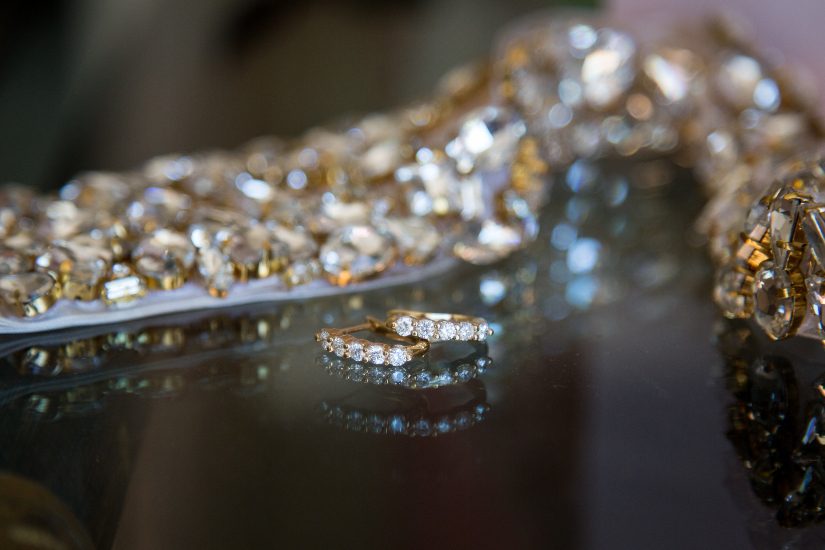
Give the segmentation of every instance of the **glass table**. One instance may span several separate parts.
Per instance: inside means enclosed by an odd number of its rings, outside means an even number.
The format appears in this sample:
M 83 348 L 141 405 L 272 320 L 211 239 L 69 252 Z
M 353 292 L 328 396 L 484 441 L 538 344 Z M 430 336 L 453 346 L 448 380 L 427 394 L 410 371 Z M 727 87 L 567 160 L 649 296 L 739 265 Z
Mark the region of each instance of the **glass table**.
M 662 548 L 813 548 L 825 544 L 822 446 L 825 417 L 817 343 L 776 344 L 762 341 L 745 324 L 723 320 L 710 300 L 710 268 L 692 225 L 702 203 L 688 172 L 666 161 L 579 163 L 555 176 L 550 204 L 543 214 L 539 238 L 531 247 L 489 267 L 462 266 L 436 279 L 359 294 L 158 318 L 125 325 L 1 339 L 0 507 L 6 543 L 61 541 L 69 548 L 455 547 Z M 430 357 L 406 370 L 355 364 L 322 352 L 312 337 L 321 326 L 345 326 L 396 307 L 483 315 L 496 332 L 487 345 L 437 345 Z

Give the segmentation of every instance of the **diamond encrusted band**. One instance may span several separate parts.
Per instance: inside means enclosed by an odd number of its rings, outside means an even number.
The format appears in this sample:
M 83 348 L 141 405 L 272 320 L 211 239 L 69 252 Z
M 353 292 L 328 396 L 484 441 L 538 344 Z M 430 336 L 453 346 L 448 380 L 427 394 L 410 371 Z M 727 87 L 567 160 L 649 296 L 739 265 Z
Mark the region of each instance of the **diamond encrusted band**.
M 357 362 L 364 362 L 379 365 L 403 366 L 414 358 L 427 352 L 429 348 L 429 343 L 425 341 L 391 335 L 409 344 L 407 345 L 392 345 L 374 342 L 370 340 L 355 338 L 351 334 L 364 331 L 385 332 L 382 325 L 371 321 L 343 329 L 333 328 L 325 328 L 316 333 L 315 338 L 324 350 L 340 357 L 345 357 Z
M 391 310 L 388 314 L 384 325 L 395 334 L 404 337 L 413 337 L 432 342 L 453 341 L 486 341 L 493 331 L 485 319 L 461 314 L 424 312 L 409 310 Z

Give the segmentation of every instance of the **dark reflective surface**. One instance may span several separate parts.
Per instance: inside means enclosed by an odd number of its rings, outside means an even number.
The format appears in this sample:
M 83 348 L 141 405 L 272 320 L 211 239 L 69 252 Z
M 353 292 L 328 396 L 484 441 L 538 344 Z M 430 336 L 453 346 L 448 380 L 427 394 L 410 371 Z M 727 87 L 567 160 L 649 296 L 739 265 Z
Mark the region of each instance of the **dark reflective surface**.
M 581 164 L 557 178 L 539 239 L 530 249 L 489 268 L 463 267 L 437 280 L 360 295 L 165 318 L 128 325 L 3 341 L 0 435 L 0 468 L 44 485 L 76 516 L 98 548 L 209 548 L 291 546 L 649 548 L 817 547 L 822 541 L 818 487 L 787 515 L 777 515 L 777 485 L 750 466 L 763 452 L 762 430 L 804 434 L 803 416 L 794 417 L 793 429 L 775 428 L 776 404 L 742 405 L 773 390 L 749 381 L 746 367 L 775 344 L 752 345 L 732 328 L 719 332 L 720 321 L 709 299 L 707 263 L 701 250 L 688 244 L 699 201 L 688 175 L 665 162 Z M 394 383 L 389 372 L 371 372 L 320 354 L 312 334 L 321 326 L 343 326 L 394 307 L 461 312 L 488 317 L 497 332 L 485 349 L 449 347 L 434 354 L 431 377 L 443 376 L 441 388 L 414 389 L 414 376 Z M 795 385 L 793 407 L 807 407 L 819 371 L 807 361 L 808 374 Z M 784 382 L 800 357 L 816 357 L 820 351 L 812 346 L 776 363 Z M 808 458 L 783 483 L 800 483 Z M 808 445 L 819 453 L 815 436 Z
M 314 547 L 405 548 L 823 548 L 820 422 L 822 351 L 818 344 L 782 345 L 754 340 L 743 326 L 722 322 L 710 301 L 708 262 L 689 230 L 701 203 L 688 176 L 665 162 L 579 165 L 558 177 L 539 240 L 530 249 L 488 269 L 465 267 L 434 281 L 361 295 L 181 316 L 0 342 L 0 546 L 136 549 Z M 237 144 L 259 133 L 294 133 L 344 111 L 384 108 L 424 94 L 444 70 L 484 53 L 502 23 L 543 5 L 538 2 L 406 2 L 380 8 L 371 2 L 328 3 L 226 2 L 193 3 L 86 3 L 45 14 L 14 1 L 0 90 L 2 176 L 54 189 L 79 169 L 125 169 L 155 154 Z M 385 372 L 374 372 L 320 357 L 312 335 L 321 326 L 344 326 L 395 307 L 460 312 L 488 317 L 497 331 L 486 350 L 445 349 L 425 381 L 423 364 L 399 385 Z

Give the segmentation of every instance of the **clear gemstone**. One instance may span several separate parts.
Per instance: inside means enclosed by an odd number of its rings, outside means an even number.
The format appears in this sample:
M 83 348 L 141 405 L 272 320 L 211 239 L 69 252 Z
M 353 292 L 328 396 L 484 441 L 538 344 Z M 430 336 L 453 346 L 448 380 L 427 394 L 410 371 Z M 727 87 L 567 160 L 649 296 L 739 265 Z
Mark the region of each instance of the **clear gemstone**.
M 332 345 L 333 351 L 337 356 L 341 357 L 345 356 L 346 348 L 344 341 L 341 337 L 334 337 L 332 340 Z
M 456 337 L 457 330 L 456 325 L 449 321 L 440 321 L 438 324 L 438 339 L 443 340 L 451 340 Z
M 795 303 L 796 298 L 790 277 L 786 271 L 777 267 L 771 262 L 764 262 L 755 275 L 753 295 L 755 319 L 771 339 L 780 339 L 791 335 L 794 323 Z
M 102 291 L 102 298 L 105 303 L 112 305 L 119 305 L 129 303 L 139 298 L 143 297 L 146 293 L 146 286 L 142 278 L 133 274 L 129 268 L 123 264 L 114 264 L 113 271 L 115 278 L 104 283 Z
M 435 333 L 435 322 L 431 320 L 427 319 L 421 319 L 416 322 L 415 333 L 416 336 L 425 340 L 432 340 Z
M 210 247 L 198 251 L 197 261 L 198 271 L 206 286 L 210 294 L 216 297 L 225 297 L 235 280 L 235 272 L 233 264 L 223 251 L 216 247 Z
M 368 278 L 382 272 L 392 264 L 396 256 L 396 251 L 390 236 L 370 226 L 363 225 L 344 227 L 333 232 L 321 248 L 320 255 L 320 261 L 328 279 L 334 284 L 342 286 Z
M 489 335 L 490 330 L 488 325 L 486 321 L 479 321 L 476 332 L 476 339 L 480 341 L 486 340 Z
M 396 319 L 394 325 L 395 331 L 398 335 L 403 336 L 409 336 L 413 333 L 414 323 L 413 319 L 408 316 L 401 316 Z
M 329 338 L 329 334 L 328 331 L 324 330 L 323 330 L 318 333 L 318 339 L 319 341 L 328 339 Z
M 590 106 L 597 109 L 603 109 L 614 103 L 629 89 L 636 75 L 634 64 L 635 46 L 631 38 L 627 35 L 611 29 L 600 29 L 597 34 L 597 39 L 584 57 L 581 62 L 579 78 L 580 78 L 582 94 Z
M 387 218 L 381 222 L 381 226 L 394 238 L 404 262 L 410 265 L 417 265 L 427 262 L 437 251 L 442 239 L 438 231 L 428 220 L 418 217 L 408 218 Z
M 381 365 L 385 363 L 385 351 L 383 346 L 375 344 L 367 347 L 366 350 L 366 358 L 369 362 L 374 364 Z
M 393 346 L 389 351 L 387 355 L 387 361 L 390 365 L 395 366 L 400 366 L 404 364 L 410 360 L 407 350 L 403 347 L 399 346 Z
M 445 146 L 446 153 L 455 160 L 459 172 L 467 173 L 477 168 L 499 168 L 510 163 L 515 154 L 516 146 L 526 130 L 524 123 L 511 110 L 493 107 L 484 107 L 466 115 L 456 138 Z
M 179 263 L 183 271 L 187 271 L 192 267 L 195 262 L 196 253 L 195 248 L 186 235 L 166 229 L 160 229 L 153 232 L 149 237 L 142 240 L 138 245 L 133 253 L 133 258 L 139 258 L 147 256 L 161 259 L 167 257 L 172 257 Z
M 786 246 L 793 242 L 795 232 L 799 221 L 801 206 L 801 200 L 793 196 L 793 190 L 783 189 L 772 204 L 770 214 L 770 232 L 773 256 L 775 262 L 777 266 L 784 269 L 787 265 L 790 253 Z
M 18 274 L 7 275 L 0 277 L 0 298 L 10 306 L 27 315 L 32 315 L 36 313 L 42 313 L 42 311 L 27 311 L 28 305 L 44 297 L 51 295 L 55 288 L 57 282 L 48 273 L 30 272 Z
M 802 226 L 805 234 L 807 243 L 813 257 L 821 268 L 825 269 L 825 219 L 821 210 L 812 210 L 808 212 L 803 220 Z
M 363 344 L 359 342 L 351 342 L 348 347 L 348 357 L 355 361 L 362 361 L 364 358 L 364 351 Z
M 471 340 L 475 332 L 473 325 L 469 322 L 464 321 L 464 322 L 459 323 L 457 333 L 459 339 L 464 341 Z

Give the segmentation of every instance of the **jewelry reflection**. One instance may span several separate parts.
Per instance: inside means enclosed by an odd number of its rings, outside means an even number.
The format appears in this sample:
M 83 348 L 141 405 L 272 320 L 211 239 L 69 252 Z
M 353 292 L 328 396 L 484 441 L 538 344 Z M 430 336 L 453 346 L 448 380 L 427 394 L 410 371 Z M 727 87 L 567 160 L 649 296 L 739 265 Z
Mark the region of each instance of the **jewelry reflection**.
M 331 424 L 349 431 L 379 434 L 418 437 L 436 437 L 465 430 L 483 421 L 491 408 L 487 402 L 485 385 L 477 378 L 467 383 L 443 388 L 437 391 L 412 391 L 401 388 L 380 388 L 364 386 L 340 399 L 322 401 L 319 408 L 322 417 Z
M 413 389 L 431 389 L 469 382 L 485 372 L 492 366 L 492 360 L 487 354 L 486 344 L 481 346 L 472 346 L 473 351 L 456 359 L 440 358 L 445 354 L 439 350 L 432 350 L 429 356 L 415 360 L 402 367 L 367 364 L 349 359 L 340 358 L 330 353 L 318 355 L 317 362 L 328 374 L 352 382 L 403 387 Z
M 801 527 L 822 523 L 825 519 L 825 375 L 821 367 L 758 351 L 760 346 L 750 328 L 738 322 L 729 322 L 720 338 L 720 347 L 726 358 L 728 389 L 735 399 L 729 410 L 729 438 L 747 472 L 753 491 L 762 502 L 776 509 L 776 521 L 783 527 Z

